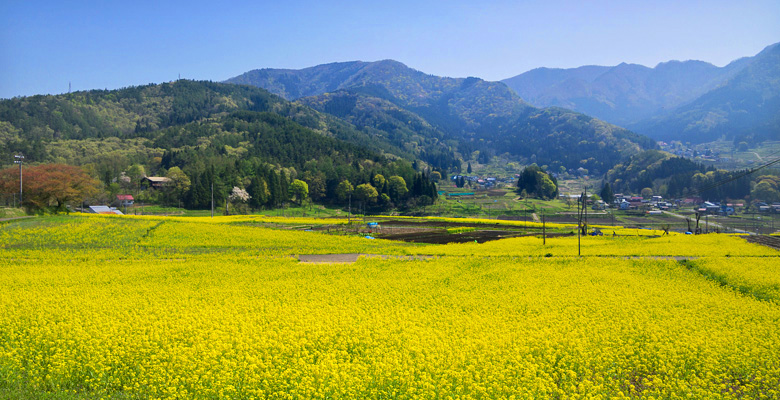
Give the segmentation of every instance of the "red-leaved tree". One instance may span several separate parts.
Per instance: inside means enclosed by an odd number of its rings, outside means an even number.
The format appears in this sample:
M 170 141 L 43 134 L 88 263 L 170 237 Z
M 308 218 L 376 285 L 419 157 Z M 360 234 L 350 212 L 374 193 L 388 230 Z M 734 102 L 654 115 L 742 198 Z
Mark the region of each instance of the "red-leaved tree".
M 80 167 L 61 164 L 43 164 L 35 166 L 25 166 L 23 170 L 23 194 L 24 206 L 30 210 L 43 210 L 52 208 L 56 211 L 63 211 L 67 203 L 93 196 L 98 192 L 99 182 L 90 176 Z M 0 171 L 0 193 L 12 193 L 19 190 L 19 172 L 18 168 L 12 167 Z

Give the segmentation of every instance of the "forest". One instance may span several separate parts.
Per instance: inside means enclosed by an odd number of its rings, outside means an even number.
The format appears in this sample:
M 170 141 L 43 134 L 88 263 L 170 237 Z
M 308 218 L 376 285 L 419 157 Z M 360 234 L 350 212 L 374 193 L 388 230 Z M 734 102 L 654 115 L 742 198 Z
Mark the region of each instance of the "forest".
M 257 209 L 278 207 L 290 201 L 312 201 L 337 205 L 346 204 L 353 200 L 349 189 L 346 196 L 337 196 L 336 187 L 344 181 L 364 195 L 354 198 L 368 209 L 389 209 L 432 203 L 437 195 L 434 182 L 429 179 L 430 167 L 420 168 L 411 154 L 386 141 L 377 140 L 346 122 L 303 106 L 288 102 L 261 89 L 235 85 L 180 80 L 172 83 L 134 87 L 112 91 L 92 91 L 53 96 L 35 96 L 0 101 L 0 154 L 3 160 L 12 160 L 14 154 L 24 154 L 30 167 L 55 163 L 79 166 L 95 179 L 102 190 L 91 198 L 95 202 L 108 201 L 118 193 L 138 193 L 147 201 L 178 204 L 188 208 L 207 208 L 210 204 L 212 183 L 218 204 L 227 205 L 235 189 L 248 192 L 246 206 Z M 142 190 L 142 177 L 174 175 L 171 186 L 161 191 Z M 6 203 L 18 189 L 18 179 L 10 167 L 1 189 Z M 307 186 L 305 200 L 289 188 L 298 180 Z M 404 183 L 405 190 L 393 190 L 385 183 L 393 178 Z

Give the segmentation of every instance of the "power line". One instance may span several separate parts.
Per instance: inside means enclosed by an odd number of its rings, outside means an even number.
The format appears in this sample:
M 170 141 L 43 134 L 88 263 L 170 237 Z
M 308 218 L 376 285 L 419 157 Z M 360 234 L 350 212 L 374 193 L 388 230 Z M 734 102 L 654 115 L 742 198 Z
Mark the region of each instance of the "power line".
M 711 184 L 702 187 L 694 190 L 694 193 L 699 194 L 712 190 L 718 187 L 729 183 L 747 176 L 752 174 L 760 170 L 771 166 L 775 164 L 780 163 L 780 158 L 768 162 L 757 167 L 732 176 Z M 770 157 L 780 153 L 780 151 L 778 151 L 766 157 Z

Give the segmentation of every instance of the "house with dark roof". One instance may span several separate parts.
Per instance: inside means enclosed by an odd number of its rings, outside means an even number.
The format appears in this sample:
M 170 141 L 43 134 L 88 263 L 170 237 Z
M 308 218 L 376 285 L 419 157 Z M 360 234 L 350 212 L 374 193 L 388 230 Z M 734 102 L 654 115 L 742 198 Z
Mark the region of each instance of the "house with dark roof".
M 142 178 L 142 183 L 146 183 L 152 188 L 159 189 L 164 187 L 172 183 L 172 179 L 165 177 L 147 177 Z

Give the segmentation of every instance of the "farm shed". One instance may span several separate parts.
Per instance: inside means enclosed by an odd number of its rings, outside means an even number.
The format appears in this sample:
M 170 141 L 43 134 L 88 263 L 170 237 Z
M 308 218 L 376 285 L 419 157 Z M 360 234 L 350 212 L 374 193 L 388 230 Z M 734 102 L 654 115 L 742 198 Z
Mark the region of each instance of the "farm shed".
M 123 213 L 117 209 L 112 207 L 106 206 L 89 206 L 86 211 L 87 213 L 100 214 L 110 214 L 123 215 Z

